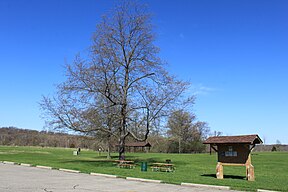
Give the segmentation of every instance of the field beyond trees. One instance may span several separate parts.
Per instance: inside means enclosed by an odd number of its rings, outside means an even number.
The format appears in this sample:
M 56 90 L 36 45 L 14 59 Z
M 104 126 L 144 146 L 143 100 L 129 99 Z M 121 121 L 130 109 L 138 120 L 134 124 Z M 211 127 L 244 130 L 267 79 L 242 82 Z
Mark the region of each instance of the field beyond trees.
M 112 174 L 124 177 L 134 177 L 161 180 L 168 183 L 180 184 L 181 182 L 192 183 L 216 185 L 229 186 L 236 190 L 255 191 L 258 189 L 265 189 L 283 191 L 288 191 L 288 187 L 287 183 L 288 177 L 288 165 L 287 167 L 288 156 L 288 152 L 261 152 L 252 154 L 252 163 L 255 168 L 256 182 L 249 182 L 245 180 L 245 167 L 224 167 L 224 180 L 217 180 L 215 177 L 215 169 L 217 161 L 216 154 L 170 154 L 148 153 L 126 153 L 126 159 L 135 161 L 137 165 L 135 169 L 120 169 L 113 164 L 118 157 L 115 153 L 111 160 L 106 160 L 106 153 L 100 153 L 90 150 L 82 150 L 79 156 L 72 156 L 73 149 L 57 148 L 25 147 L 0 146 L 0 161 L 12 161 L 18 163 L 28 163 L 34 165 L 41 165 L 50 166 L 54 168 L 62 168 L 78 170 L 85 173 L 95 172 L 100 173 Z M 165 162 L 166 159 L 171 159 L 172 163 L 176 165 L 176 171 L 171 173 L 161 172 L 152 172 L 148 166 L 148 172 L 141 172 L 140 168 L 141 162 L 148 162 L 148 165 L 157 162 Z

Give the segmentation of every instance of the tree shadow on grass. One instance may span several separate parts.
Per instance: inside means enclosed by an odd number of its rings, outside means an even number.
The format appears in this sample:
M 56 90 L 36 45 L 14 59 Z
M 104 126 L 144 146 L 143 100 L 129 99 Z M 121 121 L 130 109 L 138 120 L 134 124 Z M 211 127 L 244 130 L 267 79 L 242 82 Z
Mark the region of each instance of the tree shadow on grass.
M 103 160 L 67 160 L 61 161 L 61 163 L 66 164 L 78 164 L 94 166 L 101 167 L 109 167 L 113 166 L 114 160 L 105 160 L 101 159 Z
M 112 156 L 112 158 L 111 159 L 107 159 L 106 156 L 95 156 L 90 159 L 74 159 L 68 160 L 70 159 L 62 160 L 61 163 L 84 164 L 103 167 L 108 167 L 115 166 L 116 162 L 117 164 L 118 156 Z M 139 165 L 141 165 L 142 162 L 147 162 L 149 167 L 150 166 L 154 164 L 152 163 L 165 163 L 166 161 L 165 159 L 161 159 L 156 157 L 148 158 L 139 157 L 131 156 L 127 155 L 125 159 L 134 161 L 134 164 Z M 185 163 L 177 161 L 178 162 L 173 162 L 173 159 L 171 163 L 176 165 L 177 166 L 185 164 Z
M 236 179 L 241 180 L 246 179 L 246 176 L 242 176 L 230 175 L 224 175 L 224 179 Z M 209 177 L 216 178 L 216 174 L 202 174 L 201 176 L 205 177 Z
M 90 160 L 81 159 L 69 160 L 64 160 L 60 162 L 63 163 L 76 163 L 76 164 L 80 163 L 87 164 L 91 164 L 99 166 L 110 166 L 116 163 L 118 159 L 111 159 L 99 158 L 94 158 Z M 141 164 L 143 162 L 148 162 L 148 164 L 153 164 L 151 163 L 159 162 L 159 160 L 152 158 L 145 159 L 137 158 L 133 158 L 132 155 L 130 159 L 129 156 L 126 156 L 126 160 L 130 160 L 134 161 L 135 164 Z
M 81 159 L 73 160 L 64 160 L 60 162 L 63 163 L 78 163 L 91 164 L 108 165 L 106 166 L 117 163 L 117 160 L 119 159 L 111 159 L 99 158 L 94 158 L 90 160 Z M 165 161 L 162 161 L 156 158 L 144 158 L 146 159 L 138 158 L 129 158 L 127 155 L 126 160 L 130 160 L 134 161 L 135 164 L 141 164 L 143 162 L 147 162 L 149 165 L 155 163 L 165 163 Z
M 113 161 L 120 159 L 119 158 L 119 156 L 117 155 L 113 155 L 112 154 L 111 159 L 107 159 L 107 156 L 105 155 L 101 155 L 99 156 L 95 156 L 90 158 L 97 159 L 105 160 L 110 161 L 108 160 Z M 132 161 L 134 157 L 135 158 L 134 156 L 125 155 L 125 159 L 128 160 L 132 159 Z

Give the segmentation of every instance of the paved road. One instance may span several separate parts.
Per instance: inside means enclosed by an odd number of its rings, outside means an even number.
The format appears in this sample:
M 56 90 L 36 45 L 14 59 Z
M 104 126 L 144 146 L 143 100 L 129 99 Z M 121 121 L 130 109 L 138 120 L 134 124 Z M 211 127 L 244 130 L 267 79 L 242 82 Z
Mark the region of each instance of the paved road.
M 189 187 L 166 184 L 160 184 L 135 181 L 129 181 L 124 179 L 114 178 L 108 178 L 100 176 L 92 176 L 87 174 L 75 173 L 71 173 L 55 170 L 49 170 L 32 167 L 26 167 L 18 165 L 0 164 L 0 191 L 3 192 L 93 192 L 152 192 L 194 192 L 198 191 L 203 192 L 211 192 L 216 190 L 214 189 L 201 188 L 193 187 Z M 226 192 L 225 190 L 221 190 L 221 192 Z

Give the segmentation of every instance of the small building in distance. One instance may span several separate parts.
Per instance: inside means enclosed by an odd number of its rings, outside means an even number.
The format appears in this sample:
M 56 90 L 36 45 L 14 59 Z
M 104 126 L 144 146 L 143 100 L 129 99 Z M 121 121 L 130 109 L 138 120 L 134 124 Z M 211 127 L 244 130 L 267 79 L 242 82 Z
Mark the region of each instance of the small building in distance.
M 149 142 L 147 142 L 143 141 L 145 142 L 133 142 L 125 143 L 125 148 L 127 151 L 128 152 L 149 152 L 152 146 Z M 119 147 L 118 143 L 116 146 Z
M 263 142 L 258 135 L 255 134 L 253 135 L 227 136 L 221 136 L 209 137 L 203 144 L 210 144 L 210 147 L 216 151 L 218 156 L 218 162 L 216 168 L 216 177 L 219 179 L 223 179 L 223 166 L 246 166 L 246 176 L 247 180 L 251 181 L 255 180 L 254 172 L 254 168 L 251 161 L 251 151 L 255 146 L 256 144 L 260 144 Z

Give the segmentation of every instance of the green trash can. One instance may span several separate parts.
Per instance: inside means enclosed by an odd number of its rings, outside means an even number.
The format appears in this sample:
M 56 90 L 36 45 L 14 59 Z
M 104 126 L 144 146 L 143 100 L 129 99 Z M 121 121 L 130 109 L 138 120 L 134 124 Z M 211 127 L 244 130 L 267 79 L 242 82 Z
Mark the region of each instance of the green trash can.
M 141 162 L 141 171 L 147 171 L 147 162 Z

